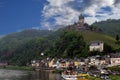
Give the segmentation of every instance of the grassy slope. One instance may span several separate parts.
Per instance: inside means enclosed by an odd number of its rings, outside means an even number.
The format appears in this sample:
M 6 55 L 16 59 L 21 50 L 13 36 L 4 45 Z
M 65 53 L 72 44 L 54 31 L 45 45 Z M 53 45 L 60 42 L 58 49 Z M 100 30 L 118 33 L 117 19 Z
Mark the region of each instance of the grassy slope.
M 100 33 L 93 32 L 88 31 L 82 32 L 81 33 L 84 37 L 85 41 L 88 42 L 96 40 L 104 41 L 102 42 L 109 44 L 110 45 L 115 49 L 120 48 L 120 46 L 115 44 L 115 40 L 116 41 L 113 37 Z
M 118 20 L 113 20 L 115 19 L 111 20 L 113 19 L 110 20 L 110 19 L 106 21 L 97 22 L 92 25 L 99 27 L 97 28 L 100 28 L 106 33 L 113 36 L 116 36 L 117 34 L 120 35 L 120 19 Z
M 111 80 L 120 80 L 120 76 L 114 76 L 112 75 L 110 76 Z
M 89 76 L 89 80 L 102 80 L 100 78 L 92 77 L 94 76 Z

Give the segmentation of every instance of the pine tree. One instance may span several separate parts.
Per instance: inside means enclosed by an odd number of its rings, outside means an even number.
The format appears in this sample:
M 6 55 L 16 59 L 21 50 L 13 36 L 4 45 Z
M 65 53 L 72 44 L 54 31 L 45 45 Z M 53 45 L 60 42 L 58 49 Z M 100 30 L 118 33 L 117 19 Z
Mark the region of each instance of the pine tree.
M 119 35 L 116 35 L 116 40 L 118 43 L 119 39 Z

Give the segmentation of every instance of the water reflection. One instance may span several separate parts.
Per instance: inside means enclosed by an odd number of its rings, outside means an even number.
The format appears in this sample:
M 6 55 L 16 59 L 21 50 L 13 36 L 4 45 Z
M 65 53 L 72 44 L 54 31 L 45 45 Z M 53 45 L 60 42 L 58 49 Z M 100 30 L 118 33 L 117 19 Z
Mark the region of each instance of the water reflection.
M 61 75 L 57 74 L 53 74 L 52 72 L 44 71 L 40 71 L 38 72 L 33 72 L 28 74 L 28 75 L 24 77 L 23 76 L 21 80 L 65 80 L 61 78 Z M 86 78 L 80 78 L 77 80 L 89 80 Z
M 0 80 L 64 80 L 60 77 L 62 76 L 58 74 L 54 74 L 51 72 L 46 71 L 42 71 L 36 72 L 38 71 L 34 72 L 36 71 L 23 71 L 9 70 L 1 70 L 0 68 Z M 79 78 L 78 80 L 89 80 L 87 79 Z
M 10 70 L 6 70 L 0 69 L 0 80 L 62 80 L 60 75 L 58 74 L 53 74 L 52 72 L 44 71 L 34 72 L 36 71 L 24 71 Z
M 53 74 L 52 72 L 44 71 L 41 71 L 37 72 L 29 72 L 27 76 L 23 76 L 22 75 L 21 80 L 62 80 L 61 76 L 58 74 Z

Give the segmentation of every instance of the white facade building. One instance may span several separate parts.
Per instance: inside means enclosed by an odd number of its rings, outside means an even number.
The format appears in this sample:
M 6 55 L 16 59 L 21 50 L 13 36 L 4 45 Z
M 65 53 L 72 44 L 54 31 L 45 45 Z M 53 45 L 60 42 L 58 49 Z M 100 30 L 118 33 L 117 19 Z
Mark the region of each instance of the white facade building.
M 90 52 L 95 51 L 97 51 L 102 52 L 104 49 L 104 43 L 100 41 L 92 41 L 91 43 L 90 41 L 89 50 Z
M 116 66 L 120 65 L 120 58 L 110 58 L 111 66 Z

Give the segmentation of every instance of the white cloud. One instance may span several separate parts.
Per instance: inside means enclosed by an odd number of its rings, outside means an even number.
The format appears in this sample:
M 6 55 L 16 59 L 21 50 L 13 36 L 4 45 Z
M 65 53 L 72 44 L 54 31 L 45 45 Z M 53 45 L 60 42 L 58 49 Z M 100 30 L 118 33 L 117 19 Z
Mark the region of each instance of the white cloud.
M 78 16 L 82 13 L 83 14 L 85 14 L 89 16 L 85 18 L 87 20 L 85 20 L 88 24 L 92 24 L 93 22 L 98 21 L 109 19 L 109 18 L 114 19 L 118 19 L 120 18 L 119 13 L 120 15 L 120 1 L 118 0 L 47 0 L 48 4 L 44 5 L 43 12 L 42 11 L 44 19 L 41 23 L 44 27 L 48 29 L 52 29 L 54 27 L 52 26 L 61 25 L 67 25 L 72 24 L 78 20 Z M 105 11 L 100 8 L 104 8 L 102 7 L 107 7 L 111 8 L 111 11 Z M 97 17 L 98 14 L 101 17 Z M 52 21 L 52 23 L 51 23 L 51 19 L 55 21 Z
M 42 25 L 42 29 L 45 29 L 52 30 L 52 26 L 51 28 L 52 25 L 48 22 L 44 21 L 40 24 Z

